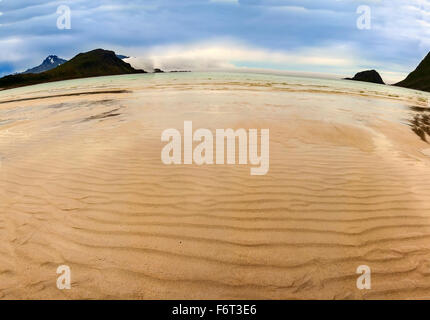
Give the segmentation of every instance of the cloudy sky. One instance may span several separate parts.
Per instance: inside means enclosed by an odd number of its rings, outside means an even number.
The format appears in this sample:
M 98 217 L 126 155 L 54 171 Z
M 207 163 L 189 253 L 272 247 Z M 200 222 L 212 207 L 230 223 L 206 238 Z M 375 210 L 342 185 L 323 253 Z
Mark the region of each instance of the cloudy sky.
M 430 0 L 126 0 L 77 0 L 61 1 L 39 0 L 0 0 L 0 75 L 17 72 L 39 64 L 50 53 L 68 59 L 79 53 L 100 47 L 114 50 L 118 53 L 135 57 L 130 62 L 136 66 L 150 68 L 206 70 L 229 69 L 263 69 L 318 73 L 347 76 L 364 69 L 377 69 L 388 82 L 399 80 L 415 68 L 417 64 L 430 50 Z M 71 29 L 61 30 L 57 28 L 57 9 L 61 4 L 71 8 Z M 361 15 L 356 8 L 365 5 L 371 9 L 371 29 L 361 29 L 357 27 L 357 20 Z

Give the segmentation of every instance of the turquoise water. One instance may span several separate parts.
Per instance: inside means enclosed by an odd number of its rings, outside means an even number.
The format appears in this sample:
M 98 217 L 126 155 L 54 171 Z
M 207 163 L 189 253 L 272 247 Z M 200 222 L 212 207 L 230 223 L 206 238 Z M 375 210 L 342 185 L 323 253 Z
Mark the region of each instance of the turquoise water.
M 312 90 L 372 95 L 383 96 L 391 98 L 403 98 L 415 100 L 423 102 L 430 100 L 430 93 L 391 86 L 344 80 L 328 79 L 322 79 L 273 74 L 239 73 L 207 72 L 194 72 L 190 73 L 139 74 L 89 78 L 48 83 L 8 90 L 0 92 L 0 99 L 5 99 L 22 95 L 41 94 L 55 94 L 55 92 L 68 90 L 72 91 L 114 88 L 119 89 L 131 89 L 139 87 L 163 85 L 171 85 L 187 83 L 192 84 L 198 83 L 207 85 L 211 83 L 230 82 L 238 84 L 242 82 L 260 84 L 268 84 L 280 88 L 300 88 L 304 90 Z

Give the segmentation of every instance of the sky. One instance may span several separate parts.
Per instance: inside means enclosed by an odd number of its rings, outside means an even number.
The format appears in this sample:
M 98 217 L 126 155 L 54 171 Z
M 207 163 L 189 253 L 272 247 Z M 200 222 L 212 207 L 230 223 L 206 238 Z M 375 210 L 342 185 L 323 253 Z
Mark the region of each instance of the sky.
M 47 55 L 54 54 L 69 60 L 78 53 L 98 48 L 109 49 L 132 58 L 128 60 L 133 66 L 149 70 L 153 68 L 199 70 L 271 70 L 300 72 L 338 76 L 353 76 L 356 72 L 368 69 L 377 69 L 388 83 L 401 80 L 412 71 L 430 50 L 430 0 L 126 0 L 70 0 L 62 1 L 40 0 L 0 0 L 0 75 L 18 72 L 40 64 Z M 58 29 L 58 19 L 62 17 L 62 12 L 57 13 L 58 6 L 70 7 L 70 29 Z M 371 10 L 363 21 L 363 5 Z M 365 28 L 357 26 L 360 21 L 369 22 Z

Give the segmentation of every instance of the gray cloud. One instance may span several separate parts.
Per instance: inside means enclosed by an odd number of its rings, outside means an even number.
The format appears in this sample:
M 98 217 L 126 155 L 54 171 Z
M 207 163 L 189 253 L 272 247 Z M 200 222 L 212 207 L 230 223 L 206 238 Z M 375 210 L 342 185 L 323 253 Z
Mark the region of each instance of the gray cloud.
M 211 39 L 229 39 L 238 46 L 242 45 L 267 52 L 282 52 L 285 56 L 312 48 L 316 54 L 325 48 L 334 48 L 344 45 L 354 48 L 353 56 L 345 57 L 354 62 L 343 69 L 373 67 L 402 73 L 407 71 L 430 50 L 429 18 L 429 0 L 356 1 L 350 0 L 337 1 L 333 0 L 322 1 L 306 0 L 241 0 L 231 3 L 207 0 L 130 0 L 126 2 L 118 0 L 73 0 L 60 1 L 38 0 L 3 0 L 0 4 L 0 11 L 4 12 L 0 19 L 0 71 L 21 70 L 39 63 L 47 54 L 55 54 L 68 58 L 80 52 L 102 47 L 116 50 L 123 54 L 142 54 L 171 46 L 204 43 Z M 356 29 L 356 6 L 367 3 L 372 9 L 372 29 L 365 31 Z M 56 26 L 56 8 L 61 4 L 69 5 L 72 11 L 72 30 L 58 30 Z M 224 55 L 222 59 L 218 57 L 199 58 L 199 65 L 214 68 L 228 64 L 243 65 L 248 60 L 237 61 L 238 56 L 228 58 Z M 293 65 L 271 61 L 271 66 L 290 67 L 298 69 L 318 68 L 314 71 L 341 70 L 341 63 L 336 68 L 329 64 L 325 66 L 306 63 Z M 163 63 L 173 66 L 179 64 L 190 67 L 196 63 L 184 57 L 179 57 L 167 59 L 164 54 Z M 249 63 L 250 68 L 257 66 L 259 61 L 254 60 Z M 267 61 L 260 61 L 260 66 L 269 65 Z

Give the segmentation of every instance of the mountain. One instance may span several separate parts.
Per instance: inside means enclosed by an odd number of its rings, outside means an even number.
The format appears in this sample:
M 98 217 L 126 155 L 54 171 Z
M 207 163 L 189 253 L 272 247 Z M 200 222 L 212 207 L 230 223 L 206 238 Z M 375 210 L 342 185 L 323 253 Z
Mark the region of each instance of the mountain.
M 129 64 L 118 58 L 113 51 L 98 49 L 88 52 L 79 54 L 72 59 L 51 70 L 36 74 L 31 73 L 27 74 L 18 74 L 6 76 L 0 79 L 0 88 L 6 89 L 42 83 L 49 82 L 90 77 L 127 74 L 146 73 L 144 70 L 139 70 L 135 69 Z
M 53 69 L 62 64 L 68 61 L 63 59 L 62 59 L 55 55 L 50 55 L 38 66 L 27 70 L 22 73 L 26 74 L 31 73 L 35 73 L 35 74 L 47 71 Z
M 421 62 L 416 69 L 412 72 L 402 81 L 394 85 L 397 86 L 430 92 L 430 51 L 425 58 Z
M 378 72 L 375 70 L 368 70 L 357 73 L 353 78 L 344 78 L 347 80 L 351 80 L 368 82 L 380 84 L 385 84 Z
M 123 60 L 131 57 L 128 56 L 122 55 L 117 55 L 119 54 L 115 55 L 120 59 Z

